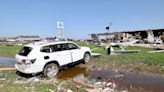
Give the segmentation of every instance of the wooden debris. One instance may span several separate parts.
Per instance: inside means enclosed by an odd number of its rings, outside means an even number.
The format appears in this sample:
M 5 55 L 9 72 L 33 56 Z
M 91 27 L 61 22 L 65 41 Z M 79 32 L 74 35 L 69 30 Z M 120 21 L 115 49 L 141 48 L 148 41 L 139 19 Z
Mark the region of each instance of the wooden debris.
M 88 88 L 94 89 L 95 87 L 95 86 L 87 83 L 76 80 L 72 80 L 74 83 L 84 86 Z
M 155 53 L 164 52 L 164 50 L 157 50 L 153 51 L 149 51 L 149 53 Z
M 6 71 L 13 70 L 17 70 L 14 68 L 0 68 L 0 71 Z

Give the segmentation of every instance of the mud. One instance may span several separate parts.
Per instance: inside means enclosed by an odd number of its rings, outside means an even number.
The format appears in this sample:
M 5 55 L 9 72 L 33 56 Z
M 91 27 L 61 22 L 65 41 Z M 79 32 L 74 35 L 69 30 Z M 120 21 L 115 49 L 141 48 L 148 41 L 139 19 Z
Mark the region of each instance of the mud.
M 90 82 L 94 82 L 94 83 L 102 80 L 115 82 L 118 90 L 127 90 L 131 92 L 163 92 L 164 88 L 164 75 L 160 75 L 144 73 L 134 72 L 122 72 L 117 70 L 107 69 L 101 69 L 94 68 L 90 69 L 86 67 L 81 67 L 81 65 L 77 65 L 79 66 L 75 66 L 68 69 L 61 70 L 57 77 L 59 79 L 75 79 L 84 82 L 88 81 Z M 2 66 L 13 67 L 15 63 L 15 59 L 13 58 L 4 57 L 0 57 L 0 65 Z
M 134 92 L 163 92 L 164 88 L 164 76 L 162 75 L 158 75 L 145 73 L 129 72 L 123 72 L 115 70 L 106 69 L 100 70 L 102 69 L 91 69 L 89 70 L 88 68 L 77 66 L 71 68 L 60 72 L 57 77 L 59 79 L 75 79 L 81 81 L 86 81 L 95 82 L 103 80 L 110 81 L 114 81 L 116 83 L 118 91 L 119 90 L 126 90 Z

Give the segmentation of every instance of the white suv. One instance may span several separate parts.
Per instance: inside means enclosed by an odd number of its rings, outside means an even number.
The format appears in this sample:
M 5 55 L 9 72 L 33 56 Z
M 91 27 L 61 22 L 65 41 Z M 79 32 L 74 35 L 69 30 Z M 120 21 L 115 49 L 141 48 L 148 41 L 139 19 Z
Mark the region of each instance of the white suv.
M 81 60 L 85 61 L 83 62 L 85 63 L 89 62 L 91 57 L 91 52 L 89 47 L 81 47 L 76 44 L 72 42 L 64 41 L 60 41 L 62 42 L 37 42 L 26 45 L 23 48 L 15 57 L 16 57 L 16 62 L 15 66 L 18 72 L 24 73 L 27 74 L 34 74 L 40 72 L 42 72 L 45 77 L 52 77 L 56 76 L 59 71 L 59 67 L 67 64 L 75 62 Z

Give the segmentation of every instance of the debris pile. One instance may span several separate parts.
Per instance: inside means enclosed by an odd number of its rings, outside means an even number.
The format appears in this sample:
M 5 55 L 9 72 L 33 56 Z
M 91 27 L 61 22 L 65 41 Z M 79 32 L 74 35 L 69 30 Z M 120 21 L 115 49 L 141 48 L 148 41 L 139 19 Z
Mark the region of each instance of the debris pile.
M 131 53 L 129 54 L 133 53 L 137 53 L 141 51 L 139 50 L 126 50 L 122 47 L 124 46 L 118 45 L 110 45 L 107 49 L 107 53 L 111 55 L 124 54 L 126 54 Z M 114 47 L 120 49 L 118 50 L 114 50 Z
M 99 92 L 114 92 L 116 88 L 116 83 L 113 81 L 108 80 L 110 81 L 99 81 L 95 83 L 94 84 L 95 80 L 92 80 L 88 82 L 96 87 L 92 90 L 96 90 Z M 98 91 L 98 90 L 99 90 L 100 91 Z
M 116 80 L 124 77 L 124 75 L 122 74 L 117 73 L 117 74 L 107 79 L 99 77 L 94 79 L 89 79 L 85 81 L 75 80 L 76 79 L 72 80 L 75 84 L 82 86 L 87 88 L 85 89 L 89 92 L 115 92 L 117 89 L 116 90 L 118 83 Z
M 21 84 L 32 83 L 36 83 L 40 81 L 40 79 L 36 77 L 28 78 L 24 78 L 20 77 L 22 78 L 17 78 L 15 82 L 14 80 L 14 84 Z

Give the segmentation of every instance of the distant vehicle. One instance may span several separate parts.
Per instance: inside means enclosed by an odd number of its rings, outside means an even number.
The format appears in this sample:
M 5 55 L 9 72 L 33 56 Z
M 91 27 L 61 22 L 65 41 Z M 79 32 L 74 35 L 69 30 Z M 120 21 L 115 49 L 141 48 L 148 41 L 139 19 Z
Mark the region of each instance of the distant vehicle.
M 76 44 L 77 43 L 65 41 L 61 41 L 59 42 L 38 42 L 29 44 L 24 46 L 22 50 L 15 56 L 16 60 L 16 62 L 15 66 L 18 72 L 24 73 L 27 74 L 34 74 L 40 72 L 42 72 L 45 77 L 49 77 L 50 78 L 56 76 L 59 71 L 59 67 L 60 67 L 67 64 L 76 62 L 80 60 L 83 60 L 84 63 L 86 63 L 90 61 L 91 56 L 91 52 L 89 47 L 81 47 Z

